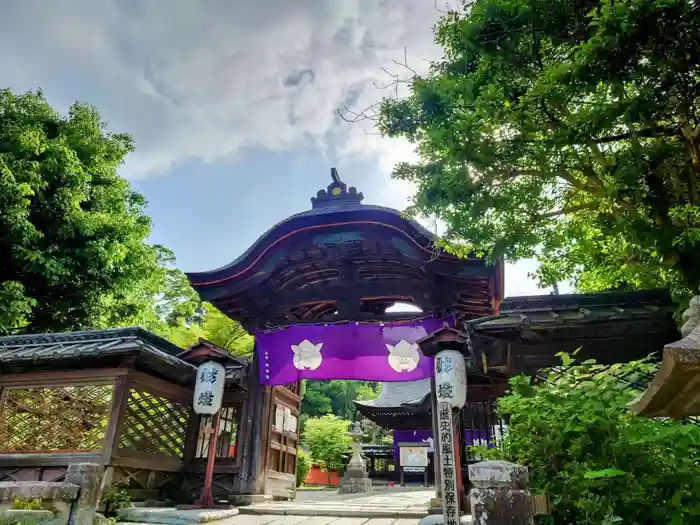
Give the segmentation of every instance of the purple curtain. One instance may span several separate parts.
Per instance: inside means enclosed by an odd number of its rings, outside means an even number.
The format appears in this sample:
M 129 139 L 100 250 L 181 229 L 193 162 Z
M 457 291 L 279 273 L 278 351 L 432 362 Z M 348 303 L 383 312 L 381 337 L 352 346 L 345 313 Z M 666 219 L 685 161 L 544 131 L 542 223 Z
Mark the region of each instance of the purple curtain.
M 272 331 L 260 331 L 256 333 L 256 342 L 261 364 L 260 377 L 262 383 L 268 385 L 281 385 L 293 383 L 301 379 L 329 380 L 334 379 L 379 381 L 386 382 L 418 380 L 433 376 L 433 360 L 424 356 L 415 343 L 446 324 L 454 327 L 455 317 L 451 316 L 443 319 L 426 319 L 418 321 L 369 324 L 352 323 L 329 325 L 298 325 Z

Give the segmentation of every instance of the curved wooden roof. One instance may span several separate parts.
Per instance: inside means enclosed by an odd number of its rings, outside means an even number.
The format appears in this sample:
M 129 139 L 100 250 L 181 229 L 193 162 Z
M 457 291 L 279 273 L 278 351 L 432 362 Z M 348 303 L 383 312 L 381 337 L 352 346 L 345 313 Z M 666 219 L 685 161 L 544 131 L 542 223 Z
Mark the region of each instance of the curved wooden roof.
M 204 300 L 210 301 L 232 318 L 238 320 L 249 330 L 301 322 L 380 319 L 388 306 L 398 301 L 413 303 L 427 313 L 451 312 L 466 320 L 492 314 L 502 296 L 502 264 L 488 265 L 476 256 L 462 260 L 435 247 L 435 236 L 415 221 L 403 217 L 398 210 L 362 204 L 363 195 L 340 181 L 336 171 L 332 170 L 333 182 L 312 199 L 312 209 L 292 216 L 277 224 L 265 233 L 243 254 L 231 263 L 216 270 L 187 274 L 192 285 Z

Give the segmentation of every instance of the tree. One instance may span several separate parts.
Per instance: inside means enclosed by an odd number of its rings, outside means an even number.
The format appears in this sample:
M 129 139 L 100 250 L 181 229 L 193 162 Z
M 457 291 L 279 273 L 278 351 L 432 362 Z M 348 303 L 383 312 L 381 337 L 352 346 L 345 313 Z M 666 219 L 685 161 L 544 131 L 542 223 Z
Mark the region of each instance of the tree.
M 673 524 L 694 523 L 700 512 L 700 426 L 670 420 L 650 419 L 631 414 L 628 407 L 638 393 L 627 385 L 653 373 L 656 365 L 640 362 L 601 367 L 592 362 L 571 366 L 570 358 L 565 355 L 567 370 L 536 386 L 526 376 L 511 379 L 511 392 L 499 401 L 499 414 L 509 420 L 508 433 L 502 444 L 502 449 L 480 450 L 481 454 L 499 457 L 528 466 L 533 491 L 547 494 L 552 500 L 551 523 L 573 523 L 584 525 L 621 523 L 630 524 Z
M 573 277 L 581 290 L 668 285 L 678 294 L 688 294 L 700 285 L 700 93 L 700 12 L 685 0 L 522 0 L 477 0 L 464 5 L 462 11 L 445 14 L 436 27 L 436 40 L 444 48 L 444 58 L 432 64 L 429 74 L 409 80 L 410 94 L 405 98 L 386 98 L 380 105 L 377 124 L 383 135 L 406 137 L 418 146 L 419 163 L 397 165 L 393 176 L 416 183 L 417 189 L 410 212 L 436 216 L 447 224 L 446 243 L 453 252 L 475 251 L 512 260 L 537 256 L 543 263 L 537 274 L 542 287 Z
M 311 462 L 309 457 L 307 453 L 300 449 L 297 451 L 296 462 L 296 483 L 297 487 L 302 486 L 306 479 L 310 471 L 311 467 Z
M 341 418 L 351 420 L 355 419 L 356 410 L 353 401 L 359 399 L 375 399 L 378 395 L 378 383 L 365 381 L 330 380 L 328 381 L 307 381 L 305 389 L 302 407 L 302 412 L 312 417 L 317 417 L 328 414 L 333 414 Z
M 188 347 L 197 343 L 201 337 L 217 345 L 230 351 L 233 355 L 242 356 L 251 356 L 254 345 L 254 337 L 247 333 L 238 322 L 233 320 L 209 303 L 200 303 L 197 309 L 198 314 L 195 318 L 187 321 L 182 319 L 177 324 L 161 326 L 157 332 L 179 346 Z
M 351 439 L 347 434 L 350 426 L 350 422 L 332 415 L 326 415 L 319 418 L 308 418 L 302 436 L 302 443 L 308 448 L 313 461 L 317 462 L 328 469 L 342 469 L 345 465 L 347 453 L 350 451 Z
M 152 323 L 157 319 L 152 300 L 161 292 L 167 274 L 166 263 L 173 255 L 163 248 L 145 243 L 150 231 L 150 220 L 144 213 L 145 201 L 116 171 L 133 147 L 129 135 L 108 132 L 95 107 L 75 103 L 64 118 L 51 108 L 40 91 L 17 95 L 8 90 L 0 90 L 0 254 L 0 334 L 23 328 L 28 331 L 58 331 Z
M 230 350 L 235 355 L 248 355 L 252 354 L 254 345 L 254 337 L 249 334 L 238 322 L 233 320 L 219 310 L 207 303 L 205 303 L 207 311 L 202 324 L 202 329 L 205 335 L 205 338 L 222 347 Z

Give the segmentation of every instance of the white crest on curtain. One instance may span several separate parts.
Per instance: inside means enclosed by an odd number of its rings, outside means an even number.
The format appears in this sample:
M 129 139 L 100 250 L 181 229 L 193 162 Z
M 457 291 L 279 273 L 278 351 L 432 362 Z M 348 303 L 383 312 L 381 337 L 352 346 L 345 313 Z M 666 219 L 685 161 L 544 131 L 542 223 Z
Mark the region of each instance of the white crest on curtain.
M 417 368 L 420 358 L 420 354 L 418 345 L 414 343 L 412 344 L 402 339 L 400 342 L 393 346 L 389 344 L 385 344 L 389 352 L 388 361 L 391 368 L 398 372 L 411 372 Z
M 315 370 L 319 368 L 322 362 L 322 358 L 321 349 L 324 343 L 319 343 L 315 345 L 308 340 L 304 340 L 298 345 L 291 345 L 291 348 L 294 353 L 293 363 L 295 367 L 300 370 L 308 369 L 311 370 Z

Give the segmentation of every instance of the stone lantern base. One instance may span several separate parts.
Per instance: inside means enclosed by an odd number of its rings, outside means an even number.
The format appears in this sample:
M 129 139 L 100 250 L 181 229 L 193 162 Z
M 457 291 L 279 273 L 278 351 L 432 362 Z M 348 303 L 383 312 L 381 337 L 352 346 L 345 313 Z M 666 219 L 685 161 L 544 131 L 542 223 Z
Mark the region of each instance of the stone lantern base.
M 340 482 L 339 493 L 356 493 L 371 492 L 372 488 L 372 483 L 368 476 L 364 462 L 361 457 L 359 450 L 355 450 L 344 474 Z
M 364 493 L 372 491 L 372 483 L 371 479 L 365 478 L 347 478 L 344 476 L 341 480 L 340 485 L 339 492 L 347 494 L 352 493 Z

